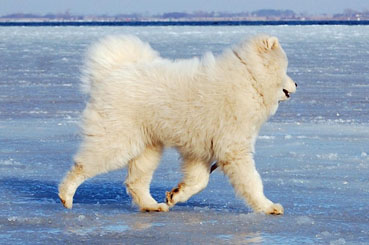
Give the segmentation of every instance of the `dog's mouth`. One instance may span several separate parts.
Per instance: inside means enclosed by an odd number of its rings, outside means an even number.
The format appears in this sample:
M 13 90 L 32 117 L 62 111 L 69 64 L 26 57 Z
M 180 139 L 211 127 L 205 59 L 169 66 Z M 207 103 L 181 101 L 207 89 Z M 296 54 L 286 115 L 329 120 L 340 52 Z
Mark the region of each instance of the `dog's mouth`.
M 292 94 L 296 92 L 297 85 L 296 83 L 292 84 L 294 83 L 290 84 L 287 84 L 287 87 L 288 89 L 282 87 L 282 92 L 284 93 L 280 93 L 279 91 L 279 96 L 281 96 L 280 100 L 279 101 L 279 102 L 289 100 L 289 99 L 291 95 Z M 292 81 L 290 78 L 288 79 Z M 294 88 L 293 86 L 294 84 Z

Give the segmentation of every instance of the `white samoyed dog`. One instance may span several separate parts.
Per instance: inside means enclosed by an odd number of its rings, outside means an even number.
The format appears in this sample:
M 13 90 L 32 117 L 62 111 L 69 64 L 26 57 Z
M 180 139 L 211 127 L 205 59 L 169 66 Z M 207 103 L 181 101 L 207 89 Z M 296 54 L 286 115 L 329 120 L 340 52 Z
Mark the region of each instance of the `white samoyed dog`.
M 253 157 L 255 140 L 263 123 L 276 112 L 279 102 L 288 99 L 291 93 L 295 92 L 297 86 L 287 74 L 287 57 L 276 37 L 258 36 L 227 49 L 221 54 L 215 57 L 212 53 L 207 53 L 201 58 L 174 61 L 162 58 L 150 45 L 133 36 L 117 36 L 105 38 L 91 47 L 88 51 L 83 72 L 83 88 L 89 95 L 89 100 L 84 111 L 82 123 L 83 141 L 78 152 L 74 158 L 74 164 L 59 187 L 59 196 L 65 208 L 72 208 L 74 192 L 84 181 L 96 175 L 128 166 L 128 174 L 125 182 L 127 191 L 142 211 L 167 211 L 178 202 L 184 202 L 207 186 L 212 162 L 216 161 L 218 166 L 228 177 L 237 194 L 246 200 L 255 212 L 270 214 L 283 214 L 283 208 L 279 203 L 274 203 L 264 195 L 262 181 L 255 167 Z M 179 185 L 166 194 L 166 202 L 158 203 L 150 194 L 150 183 L 154 172 L 158 165 L 164 147 L 175 147 L 181 155 L 184 176 Z

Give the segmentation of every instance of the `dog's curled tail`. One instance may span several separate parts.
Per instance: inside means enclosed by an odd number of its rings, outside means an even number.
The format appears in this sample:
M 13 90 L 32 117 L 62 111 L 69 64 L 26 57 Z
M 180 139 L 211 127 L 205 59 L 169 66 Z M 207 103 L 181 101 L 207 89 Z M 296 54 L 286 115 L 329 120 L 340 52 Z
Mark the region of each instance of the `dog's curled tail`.
M 106 37 L 94 44 L 88 49 L 84 65 L 82 69 L 82 92 L 89 93 L 94 86 L 102 81 L 113 71 L 125 64 L 142 62 L 147 61 L 151 61 L 160 56 L 156 51 L 151 48 L 149 44 L 142 41 L 137 37 L 129 35 L 125 36 L 110 36 Z

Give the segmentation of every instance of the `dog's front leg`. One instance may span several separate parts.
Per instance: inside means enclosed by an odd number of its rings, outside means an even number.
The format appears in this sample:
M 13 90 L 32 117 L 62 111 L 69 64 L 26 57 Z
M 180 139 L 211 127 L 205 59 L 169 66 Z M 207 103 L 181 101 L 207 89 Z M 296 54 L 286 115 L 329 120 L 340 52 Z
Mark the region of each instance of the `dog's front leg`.
M 284 213 L 284 209 L 280 204 L 276 204 L 271 201 L 265 197 L 263 190 L 263 186 L 261 178 L 255 167 L 252 153 L 244 153 L 245 151 L 235 150 L 230 151 L 234 154 L 226 154 L 230 157 L 226 157 L 223 161 L 219 161 L 219 165 L 228 177 L 237 194 L 244 198 L 247 202 L 253 209 L 256 212 L 262 212 L 268 214 L 280 215 Z M 244 154 L 237 154 L 242 152 Z

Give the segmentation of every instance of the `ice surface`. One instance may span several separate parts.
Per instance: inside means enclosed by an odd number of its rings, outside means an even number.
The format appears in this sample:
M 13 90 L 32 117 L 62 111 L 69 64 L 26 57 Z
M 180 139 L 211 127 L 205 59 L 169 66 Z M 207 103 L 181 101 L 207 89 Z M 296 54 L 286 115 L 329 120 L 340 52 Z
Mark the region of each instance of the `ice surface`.
M 369 51 L 369 26 L 236 26 L 229 27 L 1 27 L 0 35 L 0 244 L 38 244 L 93 243 L 116 244 L 196 243 L 237 244 L 302 244 L 306 243 L 335 244 L 366 244 L 369 240 L 369 158 L 368 154 L 369 132 Z M 57 185 L 71 164 L 71 158 L 80 142 L 77 123 L 85 98 L 79 91 L 79 70 L 85 48 L 100 37 L 111 34 L 135 34 L 148 41 L 166 57 L 183 58 L 200 55 L 209 50 L 218 53 L 225 47 L 256 33 L 265 33 L 278 36 L 289 58 L 289 73 L 299 86 L 291 100 L 281 104 L 278 112 L 262 129 L 256 145 L 256 165 L 263 178 L 266 195 L 274 201 L 283 203 L 286 214 L 280 218 L 255 214 L 236 197 L 225 176 L 218 170 L 213 173 L 208 188 L 185 203 L 175 207 L 168 213 L 139 213 L 132 205 L 123 185 L 125 170 L 99 176 L 85 183 L 77 190 L 74 209 L 64 210 L 57 197 Z M 175 186 L 181 177 L 178 154 L 169 148 L 165 153 L 160 166 L 154 177 L 151 190 L 156 200 L 163 201 L 165 192 Z

